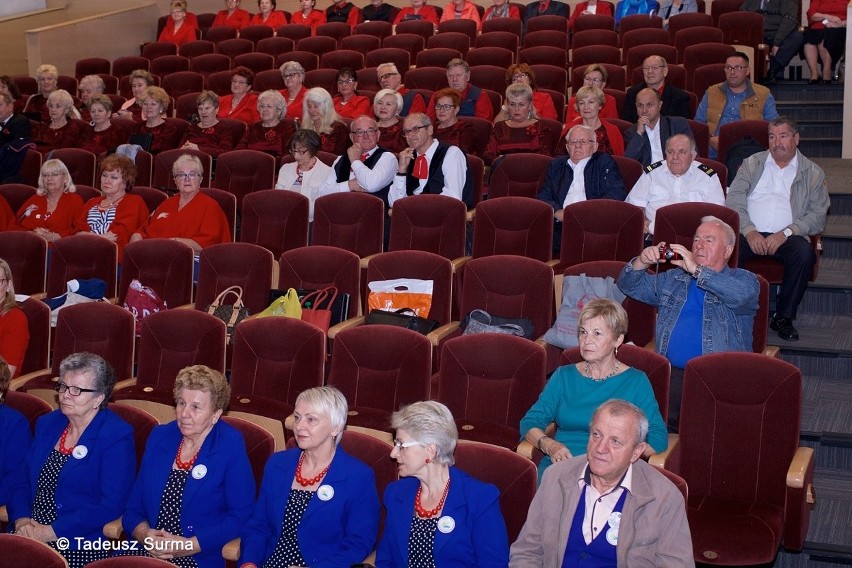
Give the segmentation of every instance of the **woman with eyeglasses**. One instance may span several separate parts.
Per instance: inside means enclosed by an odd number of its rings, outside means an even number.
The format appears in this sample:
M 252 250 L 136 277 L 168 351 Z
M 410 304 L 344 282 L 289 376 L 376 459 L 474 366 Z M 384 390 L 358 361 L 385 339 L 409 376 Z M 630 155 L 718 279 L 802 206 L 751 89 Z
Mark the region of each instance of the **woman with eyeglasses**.
M 335 110 L 340 117 L 354 119 L 362 115 L 369 115 L 371 106 L 369 98 L 357 94 L 357 89 L 358 85 L 356 72 L 353 68 L 347 67 L 343 67 L 337 72 L 336 79 L 338 94 L 334 96 L 334 106 Z
M 84 352 L 70 355 L 60 363 L 59 379 L 55 388 L 58 394 L 59 409 L 39 418 L 36 424 L 34 440 L 27 454 L 22 457 L 7 506 L 10 521 L 15 533 L 47 544 L 59 552 L 72 568 L 79 568 L 109 555 L 109 550 L 92 550 L 92 543 L 103 540 L 103 526 L 121 516 L 137 470 L 133 428 L 106 407 L 116 381 L 112 367 L 100 356 Z
M 51 121 L 47 106 L 47 100 L 50 94 L 59 88 L 57 84 L 59 74 L 58 70 L 54 65 L 48 64 L 42 64 L 36 70 L 36 79 L 38 87 L 38 92 L 30 96 L 25 103 L 23 110 L 24 113 L 40 113 L 42 123 Z
M 239 30 L 249 25 L 251 18 L 251 14 L 247 11 L 240 8 L 241 0 L 224 0 L 226 9 L 218 11 L 211 27 L 231 27 Z
M 190 149 L 202 151 L 214 157 L 228 151 L 233 150 L 238 142 L 233 129 L 227 127 L 218 120 L 217 113 L 220 108 L 218 95 L 211 91 L 202 91 L 197 97 L 196 101 L 199 121 L 188 126 L 179 145 L 184 149 Z
M 243 568 L 303 566 L 322 567 L 359 565 L 372 551 L 377 537 L 380 509 L 374 474 L 371 468 L 346 453 L 339 445 L 344 433 L 348 407 L 345 397 L 334 387 L 325 386 L 308 389 L 299 394 L 295 402 L 294 433 L 297 447 L 273 455 L 266 464 L 259 496 L 253 515 L 243 531 L 239 566 Z
M 495 486 L 481 482 L 455 467 L 453 454 L 458 440 L 457 426 L 449 409 L 440 402 L 426 401 L 405 406 L 391 416 L 391 427 L 396 432 L 391 457 L 398 462 L 400 480 L 389 485 L 385 491 L 383 499 L 387 515 L 383 534 L 377 551 L 375 564 L 377 568 L 416 566 L 468 566 L 504 568 L 508 565 L 509 549 L 507 533 L 499 502 L 500 494 Z
M 457 117 L 460 109 L 461 97 L 458 91 L 448 87 L 435 92 L 435 102 L 436 123 L 434 129 L 434 137 L 441 143 L 457 146 L 466 153 L 475 154 L 477 149 L 475 130 L 471 123 L 464 121 L 460 121 Z
M 140 196 L 127 192 L 132 188 L 136 175 L 136 167 L 133 161 L 125 156 L 113 154 L 103 159 L 100 164 L 100 188 L 103 195 L 92 198 L 84 206 L 74 225 L 75 231 L 99 235 L 116 244 L 118 252 L 118 262 L 121 262 L 123 250 L 131 235 L 139 230 L 147 221 L 149 212 L 145 202 Z
M 287 105 L 285 100 L 281 93 L 275 90 L 266 90 L 258 96 L 257 109 L 260 116 L 259 120 L 248 127 L 242 139 L 236 147 L 238 149 L 249 149 L 264 152 L 277 158 L 284 154 L 295 129 L 293 120 L 285 120 Z
M 609 1 L 585 0 L 578 3 L 572 12 L 568 23 L 569 33 L 573 32 L 575 21 L 580 17 L 587 15 L 592 15 L 613 16 L 613 6 Z
M 0 355 L 9 371 L 11 379 L 20 375 L 29 340 L 29 330 L 27 317 L 17 305 L 15 294 L 11 268 L 5 260 L 0 259 Z M 5 393 L 9 386 L 7 380 L 5 388 L 0 388 L 0 403 L 5 397 Z M 0 492 L 5 484 L 0 483 Z M 5 501 L 0 500 L 0 505 Z M 4 431 L 1 427 L 0 431 Z
M 257 107 L 257 95 L 251 91 L 254 74 L 248 67 L 240 66 L 234 69 L 231 84 L 231 95 L 224 96 L 219 100 L 218 117 L 240 120 L 247 124 L 255 123 L 259 118 Z
M 288 61 L 280 66 L 280 72 L 286 88 L 280 91 L 286 102 L 286 118 L 298 120 L 303 116 L 303 100 L 307 90 L 303 84 L 305 71 L 301 64 L 295 61 Z
M 303 103 L 303 110 L 301 127 L 315 131 L 321 137 L 321 150 L 337 155 L 342 155 L 351 144 L 348 125 L 341 120 L 335 109 L 334 102 L 329 92 L 319 86 L 307 91 Z
M 312 31 L 312 35 L 316 35 L 316 29 L 318 25 L 326 23 L 326 15 L 325 11 L 315 9 L 316 0 L 299 0 L 300 11 L 294 12 L 291 19 L 291 24 L 298 24 L 311 26 Z
M 127 100 L 116 113 L 113 114 L 113 118 L 119 118 L 132 119 L 138 122 L 142 120 L 142 111 L 141 104 L 142 96 L 146 88 L 154 85 L 154 77 L 147 71 L 143 69 L 136 69 L 130 75 L 130 80 L 131 90 L 133 97 Z
M 178 147 L 181 141 L 181 135 L 177 125 L 179 121 L 165 121 L 164 114 L 170 103 L 170 96 L 160 87 L 150 86 L 143 92 L 141 102 L 143 123 L 139 127 L 139 134 L 151 134 L 151 145 L 149 151 L 152 155 L 162 151 L 174 149 Z
M 187 12 L 187 2 L 184 0 L 174 0 L 170 2 L 170 17 L 167 21 L 158 39 L 161 42 L 169 42 L 178 45 L 198 40 L 197 32 L 198 28 L 197 19 L 195 15 Z
M 27 200 L 17 212 L 16 223 L 18 228 L 31 231 L 50 243 L 74 233 L 73 225 L 83 208 L 83 200 L 76 192 L 76 187 L 66 166 L 61 160 L 49 159 L 42 165 L 36 194 Z
M 39 123 L 37 132 L 34 137 L 39 152 L 46 154 L 56 149 L 76 147 L 79 141 L 84 124 L 80 119 L 80 114 L 74 107 L 74 99 L 65 89 L 59 89 L 52 92 L 47 98 L 47 109 L 49 116 L 49 121 Z
M 279 171 L 275 189 L 294 191 L 306 196 L 309 200 L 309 221 L 313 222 L 314 205 L 316 198 L 320 196 L 320 191 L 325 180 L 331 173 L 331 167 L 318 158 L 317 154 L 321 148 L 320 136 L 312 130 L 302 130 L 295 131 L 289 142 L 289 152 L 295 161 L 283 164 Z
M 393 23 L 395 26 L 404 21 L 424 20 L 433 23 L 435 31 L 439 24 L 439 16 L 435 7 L 427 4 L 425 0 L 410 0 L 411 6 L 407 7 L 402 7 L 397 14 Z
M 196 156 L 184 153 L 173 163 L 172 172 L 179 193 L 163 201 L 151 215 L 145 225 L 130 237 L 130 241 L 134 242 L 146 238 L 166 238 L 186 244 L 197 254 L 205 247 L 215 244 L 231 242 L 231 231 L 226 216 L 217 202 L 200 191 L 203 175 L 203 167 L 200 159 Z
M 276 0 L 257 0 L 259 12 L 251 17 L 250 25 L 264 25 L 272 28 L 276 30 L 280 27 L 287 24 L 287 19 L 285 13 L 277 10 L 277 4 Z
M 400 93 L 391 89 L 381 89 L 374 98 L 373 109 L 380 134 L 378 145 L 397 154 L 407 147 L 407 143 L 402 135 L 402 121 L 399 114 L 403 104 L 403 98 Z
M 533 95 L 532 102 L 535 112 L 539 118 L 557 119 L 557 112 L 551 96 L 547 93 L 537 90 L 535 73 L 528 64 L 524 63 L 510 65 L 506 73 L 506 83 L 507 87 L 515 83 L 522 83 L 528 85 L 532 89 Z M 505 104 L 494 120 L 495 123 L 506 120 L 509 112 Z
M 88 103 L 88 113 L 92 122 L 83 129 L 77 147 L 91 152 L 101 158 L 108 151 L 116 148 L 120 145 L 127 142 L 129 135 L 124 129 L 111 121 L 113 104 L 109 97 L 101 94 L 91 98 Z
M 539 121 L 533 105 L 533 92 L 530 86 L 523 83 L 517 83 L 509 86 L 506 91 L 506 106 L 508 110 L 506 119 L 495 123 L 484 154 L 483 159 L 487 165 L 491 164 L 500 156 L 515 153 L 536 153 L 552 157 L 554 147 L 558 134 L 550 126 Z
M 507 0 L 493 0 L 493 5 L 487 8 L 481 21 L 483 21 L 501 18 L 510 18 L 518 20 L 521 20 L 521 15 L 520 10 L 517 5 L 513 5 Z
M 439 22 L 444 22 L 454 20 L 472 20 L 476 25 L 477 33 L 481 28 L 481 19 L 476 4 L 468 0 L 452 0 L 445 5 Z
M 603 65 L 597 64 L 592 64 L 586 67 L 583 75 L 584 79 L 583 86 L 592 86 L 604 91 L 608 78 L 608 71 Z M 602 118 L 619 118 L 617 106 L 614 96 L 604 93 L 604 101 L 599 113 Z M 572 96 L 569 100 L 566 107 L 566 123 L 570 123 L 579 117 L 580 115 L 576 105 L 576 96 Z
M 606 96 L 603 91 L 593 86 L 584 86 L 579 89 L 574 99 L 579 116 L 565 125 L 561 134 L 563 138 L 572 126 L 582 124 L 594 130 L 598 146 L 598 151 L 620 156 L 624 155 L 624 138 L 618 127 L 602 117 L 601 110 Z

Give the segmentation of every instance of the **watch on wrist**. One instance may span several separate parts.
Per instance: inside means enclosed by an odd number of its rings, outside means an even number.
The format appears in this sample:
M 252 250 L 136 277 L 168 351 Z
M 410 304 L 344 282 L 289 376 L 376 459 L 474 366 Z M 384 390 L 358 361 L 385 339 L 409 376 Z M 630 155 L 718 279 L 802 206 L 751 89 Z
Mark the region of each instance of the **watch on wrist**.
M 782 232 L 785 237 L 785 238 L 789 238 L 794 235 L 793 234 L 793 230 L 789 227 L 785 227 Z

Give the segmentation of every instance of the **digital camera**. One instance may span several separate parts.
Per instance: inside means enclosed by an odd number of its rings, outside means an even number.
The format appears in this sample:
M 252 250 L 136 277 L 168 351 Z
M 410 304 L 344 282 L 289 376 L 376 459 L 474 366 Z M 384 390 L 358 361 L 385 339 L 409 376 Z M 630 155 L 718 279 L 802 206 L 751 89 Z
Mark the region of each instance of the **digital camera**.
M 659 247 L 659 260 L 662 262 L 680 259 L 680 255 L 676 252 L 669 246 L 662 243 Z

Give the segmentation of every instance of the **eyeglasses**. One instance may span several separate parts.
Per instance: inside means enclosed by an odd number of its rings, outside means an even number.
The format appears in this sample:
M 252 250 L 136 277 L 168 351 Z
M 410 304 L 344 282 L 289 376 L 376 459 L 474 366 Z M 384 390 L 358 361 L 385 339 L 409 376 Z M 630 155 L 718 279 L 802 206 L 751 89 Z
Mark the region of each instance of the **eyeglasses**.
M 584 82 L 589 83 L 591 83 L 600 84 L 604 82 L 602 78 L 584 77 Z
M 375 134 L 378 130 L 374 128 L 369 128 L 371 129 L 351 131 L 353 137 L 357 138 L 361 138 L 369 136 Z
M 453 104 L 436 104 L 434 108 L 435 108 L 436 111 L 446 111 L 451 109 L 455 107 L 454 106 Z
M 396 76 L 401 75 L 397 72 L 389 72 L 391 73 L 386 73 L 379 76 L 380 81 L 381 80 L 385 80 L 394 76 Z
M 97 392 L 97 389 L 89 389 L 67 384 L 63 382 L 59 382 L 55 385 L 54 389 L 56 392 L 61 394 L 67 391 L 71 396 L 80 396 L 84 392 L 92 393 Z
M 284 77 L 282 78 L 287 79 L 300 75 L 299 73 L 295 72 L 290 72 L 292 73 L 287 73 L 282 76 Z
M 187 179 L 194 180 L 203 176 L 199 173 L 193 172 L 188 173 L 182 173 L 174 174 L 173 178 L 176 181 L 181 181 Z
M 355 79 L 350 78 L 348 79 L 339 79 L 337 80 L 337 84 L 350 84 L 355 82 Z
M 231 83 L 234 84 L 243 85 L 247 85 L 248 83 L 247 81 L 243 80 L 232 79 Z
M 402 132 L 403 136 L 406 137 L 410 136 L 413 134 L 415 134 L 421 130 L 421 129 L 428 128 L 429 125 L 419 125 L 421 126 L 416 126 L 409 129 L 403 129 Z
M 403 441 L 396 439 L 393 443 L 394 447 L 399 451 L 411 447 L 418 445 L 422 445 L 421 442 L 417 441 L 401 442 Z
M 290 148 L 289 153 L 292 155 L 301 155 L 306 153 L 309 151 L 306 149 L 294 148 Z
M 659 65 L 647 65 L 642 67 L 643 71 L 656 71 L 665 68 L 665 66 Z
M 65 175 L 64 172 L 46 172 L 48 173 L 43 173 L 42 176 L 44 178 L 53 178 Z
M 513 82 L 517 82 L 525 79 L 529 77 L 528 74 L 524 73 L 519 73 L 521 74 L 513 74 L 511 78 Z
M 587 139 L 578 139 L 576 140 L 568 140 L 566 143 L 567 146 L 583 146 L 591 144 L 595 142 L 595 140 Z
M 739 72 L 743 71 L 746 67 L 742 65 L 725 65 L 723 69 L 727 72 Z

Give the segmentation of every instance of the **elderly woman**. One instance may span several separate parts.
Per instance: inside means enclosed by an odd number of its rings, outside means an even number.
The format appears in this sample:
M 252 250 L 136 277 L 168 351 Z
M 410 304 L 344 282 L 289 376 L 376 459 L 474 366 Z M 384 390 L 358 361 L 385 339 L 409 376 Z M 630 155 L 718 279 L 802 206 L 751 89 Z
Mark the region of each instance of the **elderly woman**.
M 145 89 L 143 93 L 141 102 L 143 123 L 139 128 L 139 134 L 149 134 L 153 137 L 149 151 L 153 154 L 177 148 L 181 142 L 180 134 L 176 122 L 169 122 L 164 119 L 164 114 L 169 105 L 170 99 L 168 95 L 162 88 L 152 86 Z
M 620 156 L 624 154 L 624 138 L 619 128 L 601 116 L 601 110 L 605 97 L 604 92 L 596 87 L 590 86 L 583 86 L 576 93 L 576 108 L 579 114 L 578 118 L 568 122 L 561 132 L 563 136 L 572 125 L 582 124 L 594 130 L 598 145 L 598 151 Z
M 377 537 L 380 507 L 372 469 L 346 453 L 339 446 L 347 418 L 348 405 L 344 396 L 334 387 L 325 386 L 308 389 L 299 394 L 295 402 L 294 431 L 297 448 L 274 454 L 266 464 L 260 494 L 252 517 L 242 533 L 240 568 L 256 568 L 260 566 L 350 566 L 360 563 L 372 551 Z
M 88 112 L 92 123 L 84 127 L 80 136 L 78 147 L 91 152 L 98 157 L 126 142 L 129 135 L 119 126 L 111 123 L 112 100 L 106 95 L 96 95 L 88 101 Z
M 490 165 L 498 156 L 514 153 L 537 153 L 551 157 L 558 134 L 547 125 L 540 122 L 533 106 L 533 92 L 529 85 L 517 83 L 509 86 L 506 91 L 506 105 L 508 109 L 508 115 L 506 119 L 495 123 L 485 152 L 483 156 L 485 163 Z
M 399 92 L 389 89 L 381 89 L 374 98 L 373 108 L 380 134 L 378 145 L 395 153 L 402 151 L 406 148 L 407 144 L 401 133 L 402 129 L 402 121 L 399 114 L 403 104 L 403 97 Z
M 223 545 L 239 535 L 253 508 L 256 487 L 242 434 L 219 419 L 230 398 L 230 387 L 222 373 L 202 365 L 183 368 L 176 377 L 174 387 L 176 421 L 156 427 L 147 440 L 142 462 L 122 519 L 124 531 L 140 542 L 152 542 L 147 554 L 183 567 L 222 568 L 225 564 L 221 554 Z
M 5 260 L 0 259 L 0 354 L 9 370 L 11 378 L 19 376 L 29 340 L 29 330 L 27 317 L 22 310 L 18 307 L 16 302 L 11 268 Z M 0 389 L 0 395 L 5 396 L 5 390 Z M 0 432 L 4 431 L 0 427 Z
M 397 434 L 391 455 L 398 463 L 400 480 L 389 485 L 383 495 L 387 516 L 384 532 L 376 554 L 376 568 L 414 566 L 449 566 L 506 567 L 508 563 L 508 545 L 506 528 L 499 505 L 499 491 L 492 485 L 478 481 L 455 467 L 453 454 L 458 438 L 455 422 L 448 408 L 439 402 L 430 401 L 413 403 L 392 414 L 391 425 Z
M 286 88 L 280 91 L 280 92 L 285 99 L 287 108 L 286 118 L 297 120 L 302 117 L 303 107 L 303 100 L 307 90 L 303 84 L 305 75 L 305 71 L 301 64 L 295 61 L 288 61 L 280 66 L 280 72 Z
M 628 327 L 628 317 L 620 303 L 601 297 L 587 302 L 580 313 L 577 330 L 580 353 L 583 362 L 560 367 L 551 377 L 537 401 L 521 420 L 520 429 L 525 439 L 546 454 L 539 465 L 539 474 L 553 462 L 567 459 L 586 452 L 591 416 L 599 405 L 610 399 L 623 399 L 641 408 L 650 421 L 646 456 L 664 450 L 667 446 L 667 432 L 652 387 L 645 373 L 620 362 L 617 357 L 618 347 L 623 343 Z M 545 428 L 552 422 L 556 423 L 555 437 L 545 435 Z
M 141 101 L 146 88 L 154 85 L 155 78 L 147 71 L 143 69 L 136 69 L 130 75 L 130 79 L 131 91 L 133 96 L 122 105 L 121 109 L 114 113 L 113 118 L 117 118 L 132 119 L 138 121 L 142 121 L 142 114 Z
M 444 144 L 455 145 L 467 153 L 474 154 L 477 146 L 474 127 L 471 123 L 464 121 L 459 121 L 457 117 L 460 109 L 461 99 L 459 92 L 449 87 L 440 90 L 435 93 L 435 103 L 436 123 L 434 129 L 434 137 Z
M 98 355 L 83 352 L 70 355 L 60 363 L 59 381 L 55 385 L 60 405 L 59 409 L 39 418 L 36 425 L 34 441 L 19 465 L 19 472 L 7 506 L 10 520 L 16 533 L 46 543 L 63 555 L 71 567 L 80 567 L 107 556 L 108 550 L 90 550 L 91 543 L 102 538 L 104 525 L 121 515 L 132 485 L 136 469 L 136 457 L 132 427 L 106 407 L 116 381 L 111 365 Z
M 326 15 L 324 11 L 315 9 L 316 0 L 299 0 L 300 11 L 292 13 L 291 24 L 309 25 L 312 29 L 312 33 L 315 34 L 317 26 L 326 22 Z
M 74 233 L 73 224 L 82 211 L 83 200 L 76 192 L 76 188 L 64 163 L 56 159 L 49 159 L 42 165 L 36 194 L 27 200 L 18 211 L 16 217 L 18 226 L 24 230 L 30 230 L 50 243 L 60 238 Z
M 21 458 L 28 453 L 32 440 L 32 436 L 29 423 L 21 413 L 5 404 L 6 395 L 12 378 L 12 372 L 4 358 L 0 355 L 0 430 L 3 434 L 0 438 L 0 505 L 4 505 L 9 501 L 14 480 L 19 470 Z
M 309 220 L 313 222 L 314 203 L 320 192 L 324 181 L 331 172 L 331 167 L 317 158 L 316 154 L 321 148 L 320 136 L 311 130 L 296 130 L 289 142 L 289 152 L 296 161 L 283 164 L 279 172 L 275 189 L 281 189 L 299 192 L 309 198 Z
M 250 125 L 236 149 L 249 149 L 264 152 L 279 158 L 284 152 L 295 129 L 292 121 L 285 121 L 287 107 L 285 99 L 280 92 L 273 90 L 268 90 L 258 95 L 257 109 L 260 116 L 260 120 Z
M 530 86 L 533 92 L 533 106 L 539 118 L 557 119 L 557 112 L 552 99 L 548 93 L 537 91 L 535 73 L 528 64 L 524 63 L 510 65 L 506 73 L 506 83 L 507 87 L 515 83 L 522 83 Z M 499 114 L 495 117 L 494 122 L 505 120 L 508 114 L 508 110 L 505 104 Z
M 20 91 L 17 85 L 11 77 L 7 75 L 2 75 L 0 78 L 0 94 L 6 94 L 11 98 L 14 104 L 14 109 L 15 113 L 23 111 L 23 107 L 26 103 L 26 101 L 22 99 Z
M 574 25 L 578 17 L 585 15 L 594 15 L 613 16 L 613 7 L 611 3 L 607 1 L 589 0 L 585 0 L 578 3 L 575 7 L 569 19 L 569 32 L 573 32 Z
M 662 0 L 659 10 L 659 16 L 663 18 L 663 27 L 667 29 L 670 18 L 679 14 L 690 13 L 694 13 L 698 11 L 696 0 Z
M 493 0 L 493 5 L 487 8 L 482 19 L 483 21 L 501 18 L 511 18 L 521 20 L 521 16 L 519 8 L 517 6 L 510 4 L 509 0 Z
M 603 65 L 597 64 L 592 64 L 586 67 L 583 77 L 584 77 L 583 86 L 590 86 L 595 87 L 603 91 L 606 87 L 608 76 L 608 71 Z M 619 116 L 616 102 L 613 96 L 604 93 L 604 99 L 600 113 L 601 118 L 619 118 Z M 567 104 L 567 113 L 566 122 L 570 123 L 580 116 L 576 106 L 576 97 L 572 95 Z
M 81 116 L 81 119 L 87 122 L 91 121 L 88 106 L 93 97 L 104 94 L 105 88 L 105 82 L 99 75 L 88 75 L 80 79 L 78 88 L 80 100 L 82 104 L 78 110 Z
M 340 117 L 354 119 L 362 115 L 366 115 L 370 114 L 370 101 L 367 97 L 356 94 L 358 84 L 357 79 L 357 75 L 354 69 L 349 67 L 343 67 L 337 72 L 336 79 L 338 94 L 334 96 L 334 106 L 335 110 Z
M 49 95 L 57 89 L 57 85 L 59 73 L 57 68 L 53 65 L 47 64 L 42 64 L 36 70 L 36 77 L 38 88 L 38 92 L 29 97 L 24 106 L 23 112 L 40 114 L 42 122 L 47 122 L 51 120 L 48 113 L 47 102 Z
M 452 0 L 444 6 L 440 22 L 463 19 L 464 20 L 470 20 L 476 22 L 477 31 L 481 30 L 481 22 L 478 10 L 475 4 L 467 0 Z
M 167 199 L 153 212 L 144 226 L 130 237 L 131 242 L 147 238 L 168 238 L 190 246 L 196 254 L 209 245 L 231 242 L 231 233 L 227 218 L 217 202 L 200 191 L 201 182 L 204 174 L 202 164 L 198 156 L 183 154 L 173 163 L 172 172 L 179 193 Z
M 256 122 L 259 118 L 257 107 L 257 94 L 251 92 L 254 74 L 248 67 L 240 66 L 232 70 L 234 74 L 231 81 L 231 95 L 223 96 L 219 102 L 218 117 L 236 119 L 248 124 Z
M 84 205 L 80 216 L 76 219 L 74 227 L 77 232 L 84 232 L 99 235 L 116 244 L 118 251 L 118 260 L 120 263 L 124 247 L 129 241 L 131 235 L 139 230 L 147 221 L 149 212 L 145 201 L 139 196 L 128 192 L 133 186 L 136 175 L 136 167 L 132 160 L 124 156 L 114 154 L 102 159 L 100 166 L 100 188 L 103 195 L 92 198 Z
M 198 39 L 197 30 L 197 20 L 194 15 L 187 13 L 187 2 L 184 0 L 174 0 L 170 2 L 170 17 L 167 21 L 158 39 L 161 42 L 168 42 L 181 45 Z
M 844 53 L 846 43 L 847 23 L 846 17 L 847 11 L 847 3 L 840 0 L 813 0 L 807 12 L 807 19 L 810 24 L 804 33 L 804 52 L 810 73 L 810 84 L 830 83 L 833 79 L 834 65 Z M 821 60 L 821 73 L 818 72 L 818 60 Z
M 439 16 L 437 11 L 434 6 L 428 5 L 425 0 L 410 0 L 411 7 L 401 7 L 393 23 L 395 27 L 401 22 L 413 20 L 423 20 L 432 22 L 436 30 L 439 24 Z
M 47 106 L 49 117 L 49 122 L 39 122 L 38 130 L 34 137 L 39 151 L 44 154 L 59 148 L 77 147 L 82 131 L 82 124 L 79 120 L 80 116 L 74 105 L 73 97 L 65 89 L 54 90 L 48 97 Z
M 277 4 L 276 0 L 257 0 L 259 12 L 252 16 L 249 25 L 264 25 L 277 30 L 279 26 L 283 26 L 288 23 L 285 13 L 277 10 Z
M 184 133 L 179 147 L 186 149 L 200 150 L 214 157 L 220 154 L 234 149 L 238 142 L 233 129 L 227 127 L 218 120 L 217 115 L 220 109 L 218 95 L 212 91 L 202 91 L 197 97 L 196 101 L 199 121 L 189 126 Z
M 321 141 L 321 150 L 338 155 L 343 155 L 350 144 L 349 127 L 340 120 L 331 96 L 326 90 L 320 87 L 309 89 L 304 98 L 302 120 L 301 124 L 302 128 L 313 130 L 319 134 Z
M 245 10 L 240 8 L 241 0 L 224 0 L 226 9 L 218 11 L 211 27 L 231 27 L 239 30 L 249 25 L 251 18 L 251 14 Z

